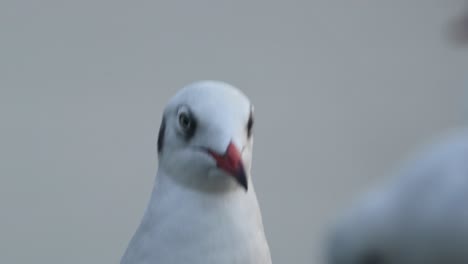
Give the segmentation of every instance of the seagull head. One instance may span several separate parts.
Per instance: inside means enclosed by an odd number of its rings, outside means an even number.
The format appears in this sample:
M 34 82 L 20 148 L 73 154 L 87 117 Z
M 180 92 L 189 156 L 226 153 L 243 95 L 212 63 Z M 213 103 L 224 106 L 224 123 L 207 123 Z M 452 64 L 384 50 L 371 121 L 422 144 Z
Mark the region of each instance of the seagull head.
M 208 190 L 223 190 L 235 188 L 244 188 L 247 192 L 250 172 L 253 137 L 252 133 L 253 121 L 253 107 L 248 98 L 238 89 L 226 83 L 215 81 L 200 81 L 188 85 L 181 89 L 169 102 L 164 111 L 158 138 L 159 168 L 167 175 L 181 184 L 192 188 Z

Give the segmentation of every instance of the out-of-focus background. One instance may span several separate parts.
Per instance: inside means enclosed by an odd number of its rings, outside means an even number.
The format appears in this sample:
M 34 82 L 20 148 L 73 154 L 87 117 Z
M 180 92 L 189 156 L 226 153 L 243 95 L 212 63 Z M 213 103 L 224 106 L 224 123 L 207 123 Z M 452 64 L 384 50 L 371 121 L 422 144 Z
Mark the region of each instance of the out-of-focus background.
M 246 92 L 256 106 L 255 146 L 253 174 L 274 263 L 320 263 L 322 241 L 326 227 L 349 202 L 390 171 L 414 148 L 436 136 L 468 121 L 468 100 L 467 53 L 451 35 L 452 22 L 464 13 L 465 4 L 461 1 L 270 1 L 245 2 L 223 1 L 170 2 L 140 1 L 6 1 L 0 4 L 0 263 L 117 263 L 140 220 L 149 197 L 157 167 L 156 138 L 162 110 L 167 100 L 183 85 L 198 79 L 218 79 L 234 84 Z

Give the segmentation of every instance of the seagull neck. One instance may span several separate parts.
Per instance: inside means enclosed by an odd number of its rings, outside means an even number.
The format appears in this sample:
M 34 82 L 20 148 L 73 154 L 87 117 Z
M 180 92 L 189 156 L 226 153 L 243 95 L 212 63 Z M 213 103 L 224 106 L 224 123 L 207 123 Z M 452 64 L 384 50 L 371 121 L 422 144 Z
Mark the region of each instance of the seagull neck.
M 254 188 L 250 182 L 249 189 L 247 192 L 240 186 L 234 189 L 223 192 L 207 192 L 181 185 L 178 181 L 160 171 L 158 171 L 151 197 L 147 210 L 152 214 L 172 214 L 179 209 L 188 212 L 190 211 L 195 214 L 199 214 L 203 215 L 207 212 L 223 212 L 230 214 L 250 215 L 254 218 L 259 217 L 259 207 Z M 174 206 L 177 207 L 175 211 Z
M 168 174 L 164 169 L 160 168 L 158 171 L 153 188 L 153 193 L 159 193 L 163 194 L 169 190 L 174 193 L 192 193 L 193 195 L 210 196 L 214 196 L 218 197 L 223 196 L 227 196 L 237 194 L 244 196 L 248 196 L 251 194 L 255 195 L 250 175 L 247 178 L 249 190 L 245 191 L 239 184 L 232 179 L 226 177 L 217 181 L 210 179 L 203 183 L 196 180 L 192 181 L 187 180 L 182 177 L 175 177 Z
M 168 184 L 169 185 L 177 185 L 173 188 L 180 187 L 189 191 L 200 193 L 211 194 L 216 194 L 220 195 L 237 192 L 246 193 L 245 189 L 233 178 L 235 177 L 219 175 L 219 172 L 216 172 L 216 175 L 210 174 L 214 172 L 209 170 L 208 174 L 200 175 L 187 175 L 183 173 L 179 175 L 170 173 L 163 167 L 159 167 L 155 182 L 154 188 L 156 188 L 160 185 Z M 247 186 L 251 187 L 252 185 L 251 179 L 249 170 L 247 172 Z

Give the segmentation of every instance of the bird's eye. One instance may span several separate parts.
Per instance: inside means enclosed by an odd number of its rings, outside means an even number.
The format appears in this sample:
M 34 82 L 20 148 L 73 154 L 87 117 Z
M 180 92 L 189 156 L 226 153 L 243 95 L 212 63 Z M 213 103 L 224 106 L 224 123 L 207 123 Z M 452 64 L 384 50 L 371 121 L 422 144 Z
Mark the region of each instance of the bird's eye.
M 191 129 L 193 123 L 190 117 L 187 113 L 182 113 L 180 114 L 179 115 L 179 123 L 183 130 L 188 131 Z
M 193 137 L 194 136 L 197 125 L 196 119 L 193 115 L 186 107 L 182 107 L 179 111 L 178 116 L 178 120 L 179 126 L 181 129 L 185 138 L 187 140 Z
M 253 115 L 251 112 L 247 125 L 247 136 L 250 138 L 252 134 L 253 122 Z

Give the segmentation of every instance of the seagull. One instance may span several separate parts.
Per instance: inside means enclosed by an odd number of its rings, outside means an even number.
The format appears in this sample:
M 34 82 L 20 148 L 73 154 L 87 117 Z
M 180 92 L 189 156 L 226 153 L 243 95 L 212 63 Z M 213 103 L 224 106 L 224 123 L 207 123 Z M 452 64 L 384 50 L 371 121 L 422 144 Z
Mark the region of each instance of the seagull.
M 422 148 L 408 159 L 388 182 L 378 186 L 365 194 L 352 205 L 332 226 L 326 245 L 327 264 L 464 264 L 468 263 L 468 252 L 465 248 L 468 244 L 468 130 L 460 129 Z
M 121 260 L 121 264 L 265 264 L 271 264 L 270 252 L 264 231 L 261 214 L 251 177 L 251 168 L 253 137 L 253 106 L 245 94 L 232 85 L 218 81 L 205 80 L 192 83 L 182 88 L 169 102 L 164 111 L 157 141 L 158 159 L 158 169 L 151 196 L 142 220 L 131 240 Z

